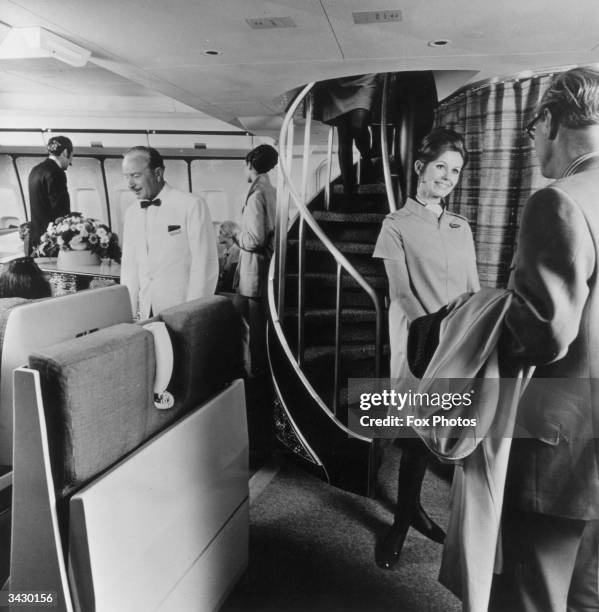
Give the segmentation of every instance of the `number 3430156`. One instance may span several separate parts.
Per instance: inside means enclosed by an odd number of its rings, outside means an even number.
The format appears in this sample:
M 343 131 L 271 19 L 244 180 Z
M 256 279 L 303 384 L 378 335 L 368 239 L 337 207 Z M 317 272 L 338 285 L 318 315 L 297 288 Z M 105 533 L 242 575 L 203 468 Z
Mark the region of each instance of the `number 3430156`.
M 32 606 L 38 605 L 46 607 L 55 606 L 57 601 L 57 596 L 56 592 L 50 591 L 35 591 L 19 592 L 5 591 L 0 593 L 0 606 L 4 606 L 8 605 L 15 606 L 23 605 Z

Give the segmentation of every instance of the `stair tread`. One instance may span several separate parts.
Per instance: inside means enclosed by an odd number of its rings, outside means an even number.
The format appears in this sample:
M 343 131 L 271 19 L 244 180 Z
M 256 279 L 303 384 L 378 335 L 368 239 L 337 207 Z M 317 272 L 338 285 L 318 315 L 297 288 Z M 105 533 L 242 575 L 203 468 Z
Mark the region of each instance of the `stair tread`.
M 356 186 L 355 191 L 350 195 L 359 195 L 382 194 L 386 194 L 386 188 L 384 183 L 380 183 L 371 183 L 359 185 Z M 332 194 L 345 194 L 344 188 L 342 184 L 332 184 Z
M 360 358 L 373 357 L 376 349 L 375 343 L 364 343 L 360 345 L 350 344 L 341 347 L 341 353 L 345 356 Z M 312 345 L 305 348 L 305 356 L 306 360 L 309 358 L 329 356 L 334 354 L 334 345 Z M 383 356 L 389 355 L 389 345 L 385 343 L 383 338 L 382 348 Z
M 327 284 L 336 284 L 336 273 L 332 272 L 309 272 L 305 274 L 306 280 L 313 281 L 326 281 Z M 376 289 L 385 289 L 387 286 L 387 278 L 384 273 L 379 275 L 375 274 L 363 274 L 362 276 L 366 282 Z M 356 283 L 356 281 L 346 273 L 342 278 L 342 286 L 346 283 Z M 297 282 L 298 273 L 287 273 L 286 278 L 293 281 Z
M 313 214 L 314 218 L 319 221 L 347 223 L 347 222 L 356 223 L 362 223 L 367 224 L 382 223 L 387 213 L 381 213 L 349 212 L 327 211 L 314 211 Z
M 341 346 L 340 351 L 341 355 L 346 358 L 360 359 L 374 357 L 376 348 L 374 344 L 368 344 L 352 345 L 350 344 L 345 346 Z M 334 354 L 334 345 L 314 345 L 305 348 L 304 357 L 306 362 L 322 357 L 333 356 Z
M 343 253 L 372 255 L 374 248 L 374 243 L 353 242 L 347 241 L 334 241 L 335 246 Z M 309 239 L 305 241 L 305 249 L 313 251 L 328 251 L 327 247 L 318 240 L 311 240 Z M 299 240 L 293 239 L 289 240 L 289 244 L 297 244 Z
M 342 317 L 363 319 L 364 320 L 375 320 L 375 310 L 367 308 L 342 308 Z M 336 311 L 335 308 L 317 308 L 305 307 L 304 311 L 305 317 L 330 317 L 335 316 Z M 297 316 L 297 308 L 286 309 L 286 316 Z

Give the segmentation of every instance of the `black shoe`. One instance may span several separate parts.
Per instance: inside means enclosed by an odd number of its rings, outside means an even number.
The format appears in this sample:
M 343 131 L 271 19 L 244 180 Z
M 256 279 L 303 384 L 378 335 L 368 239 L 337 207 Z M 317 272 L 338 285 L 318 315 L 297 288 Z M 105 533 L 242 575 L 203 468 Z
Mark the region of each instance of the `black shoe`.
M 429 517 L 420 504 L 419 503 L 413 514 L 411 521 L 411 526 L 429 539 L 440 544 L 444 544 L 445 538 L 445 531 Z
M 409 527 L 406 523 L 397 527 L 393 525 L 383 540 L 377 546 L 375 550 L 375 562 L 380 568 L 390 570 L 396 565 L 399 559 L 407 533 Z

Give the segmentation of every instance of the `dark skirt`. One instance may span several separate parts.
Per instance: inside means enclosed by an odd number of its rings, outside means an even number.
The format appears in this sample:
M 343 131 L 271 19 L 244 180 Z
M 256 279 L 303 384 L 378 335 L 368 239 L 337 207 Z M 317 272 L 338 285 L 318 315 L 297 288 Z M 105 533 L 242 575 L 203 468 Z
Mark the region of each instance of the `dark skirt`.
M 314 86 L 314 109 L 313 118 L 328 124 L 334 125 L 336 120 L 341 116 L 353 110 L 359 109 L 372 110 L 378 88 L 378 81 L 377 74 L 366 74 L 323 81 Z

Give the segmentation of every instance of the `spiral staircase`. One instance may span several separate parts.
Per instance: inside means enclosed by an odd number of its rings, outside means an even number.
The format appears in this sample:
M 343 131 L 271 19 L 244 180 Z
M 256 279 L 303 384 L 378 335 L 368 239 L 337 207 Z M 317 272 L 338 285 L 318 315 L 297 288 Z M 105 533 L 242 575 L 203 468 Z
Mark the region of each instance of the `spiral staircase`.
M 387 123 L 388 78 L 385 74 L 378 126 L 373 126 L 373 137 L 380 137 L 379 180 L 359 185 L 355 193 L 345 194 L 339 179 L 330 179 L 333 148 L 333 131 L 328 134 L 327 175 L 324 188 L 309 199 L 305 198 L 311 147 L 312 84 L 305 87 L 291 105 L 284 120 L 279 143 L 280 159 L 275 250 L 269 274 L 269 310 L 268 343 L 269 359 L 276 392 L 274 415 L 276 438 L 304 467 L 331 484 L 355 493 L 373 496 L 377 463 L 377 445 L 375 439 L 349 427 L 348 416 L 357 403 L 360 386 L 353 381 L 377 380 L 388 376 L 387 283 L 383 262 L 371 256 L 385 215 L 396 209 L 407 184 L 399 177 L 406 169 L 396 159 L 411 163 L 409 154 L 396 154 L 396 127 Z M 303 123 L 302 180 L 298 187 L 291 179 L 291 163 L 297 148 L 294 144 L 294 131 L 300 104 L 305 104 Z M 387 141 L 391 133 L 391 147 Z

